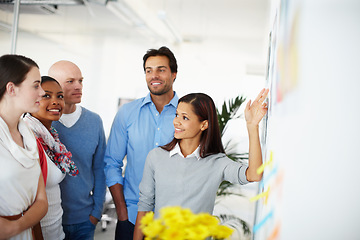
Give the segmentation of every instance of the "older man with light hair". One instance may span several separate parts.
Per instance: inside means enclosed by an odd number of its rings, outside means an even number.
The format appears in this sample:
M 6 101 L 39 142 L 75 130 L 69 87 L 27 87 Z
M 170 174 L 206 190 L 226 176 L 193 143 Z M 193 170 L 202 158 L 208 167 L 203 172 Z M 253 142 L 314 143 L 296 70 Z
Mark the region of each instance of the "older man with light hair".
M 77 239 L 81 240 L 94 239 L 94 233 L 96 225 L 101 217 L 106 190 L 103 159 L 106 146 L 106 141 L 102 121 L 99 115 L 77 104 L 81 103 L 83 83 L 83 76 L 78 66 L 71 62 L 62 60 L 53 64 L 50 68 L 48 74 L 59 82 L 64 92 L 65 107 L 62 116 L 58 122 L 53 122 L 53 126 L 58 130 L 60 140 L 72 154 L 72 158 L 79 170 L 78 176 L 70 178 L 65 178 L 60 184 L 62 197 L 63 217 L 63 227 L 65 234 L 65 239 L 73 240 Z

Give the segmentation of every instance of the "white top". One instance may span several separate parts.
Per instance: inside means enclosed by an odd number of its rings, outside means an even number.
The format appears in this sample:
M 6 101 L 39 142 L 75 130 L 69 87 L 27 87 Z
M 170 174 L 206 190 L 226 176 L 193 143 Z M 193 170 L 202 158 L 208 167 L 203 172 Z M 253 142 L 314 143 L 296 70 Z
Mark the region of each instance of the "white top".
M 24 148 L 21 147 L 14 142 L 7 126 L 0 116 L 0 200 L 0 216 L 8 216 L 20 214 L 31 206 L 35 200 L 40 173 L 40 166 L 38 162 L 38 154 L 36 140 L 34 135 L 21 118 L 18 127 L 18 128 L 23 138 Z M 32 239 L 31 229 L 27 229 L 15 237 L 9 238 L 12 240 L 19 240 Z
M 61 118 L 59 120 L 62 124 L 68 128 L 72 127 L 79 119 L 81 115 L 82 109 L 82 108 L 77 105 L 75 105 L 76 107 L 75 111 L 73 113 L 67 114 L 62 114 Z
M 54 240 L 58 239 L 60 240 L 64 239 L 65 235 L 62 229 L 62 220 L 63 210 L 61 206 L 61 195 L 59 183 L 64 179 L 65 175 L 61 171 L 46 154 L 48 172 L 46 186 L 46 193 L 48 201 L 48 211 L 44 218 L 40 221 L 41 225 L 43 234 L 45 240 Z

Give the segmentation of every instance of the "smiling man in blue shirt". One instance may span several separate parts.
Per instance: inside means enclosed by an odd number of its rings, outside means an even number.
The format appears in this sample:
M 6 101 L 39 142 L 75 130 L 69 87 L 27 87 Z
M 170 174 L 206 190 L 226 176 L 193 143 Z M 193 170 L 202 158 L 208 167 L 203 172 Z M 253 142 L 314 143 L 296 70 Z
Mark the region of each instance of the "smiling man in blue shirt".
M 139 185 L 142 179 L 144 164 L 148 153 L 152 149 L 166 144 L 173 139 L 174 131 L 173 121 L 176 111 L 178 97 L 173 90 L 173 84 L 176 78 L 177 72 L 177 63 L 174 54 L 166 47 L 162 47 L 158 49 L 149 49 L 143 58 L 143 66 L 145 73 L 147 85 L 150 92 L 147 96 L 136 100 L 121 107 L 114 119 L 108 142 L 104 160 L 106 165 L 105 168 L 106 182 L 112 195 L 116 208 L 118 219 L 115 236 L 115 240 L 124 239 L 132 239 L 137 213 L 137 204 L 139 200 Z M 123 160 L 126 155 L 127 163 L 124 177 L 122 177 Z

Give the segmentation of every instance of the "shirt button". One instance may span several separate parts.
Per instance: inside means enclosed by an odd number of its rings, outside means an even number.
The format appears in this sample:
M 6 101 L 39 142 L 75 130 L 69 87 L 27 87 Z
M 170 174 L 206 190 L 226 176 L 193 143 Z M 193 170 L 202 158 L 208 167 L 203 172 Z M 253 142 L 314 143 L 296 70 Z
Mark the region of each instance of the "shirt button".
M 161 128 L 157 128 L 158 132 L 160 129 Z
M 157 116 L 160 114 L 156 113 L 156 117 Z
M 157 146 L 160 144 L 156 143 L 156 147 Z

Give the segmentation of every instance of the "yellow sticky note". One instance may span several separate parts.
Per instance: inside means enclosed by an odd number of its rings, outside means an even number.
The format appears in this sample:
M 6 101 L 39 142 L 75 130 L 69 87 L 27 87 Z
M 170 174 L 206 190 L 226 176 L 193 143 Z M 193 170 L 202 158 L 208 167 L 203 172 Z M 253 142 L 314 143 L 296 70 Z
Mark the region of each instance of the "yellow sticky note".
M 268 189 L 266 191 L 259 194 L 251 198 L 250 199 L 251 202 L 259 200 L 261 198 L 266 197 L 266 199 L 268 195 L 270 190 L 270 187 L 268 187 Z
M 259 175 L 263 172 L 266 167 L 272 167 L 273 163 L 273 153 L 274 152 L 270 151 L 270 155 L 269 160 L 263 163 L 257 170 L 257 174 Z

